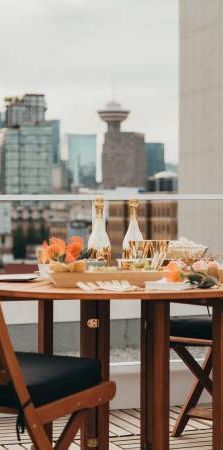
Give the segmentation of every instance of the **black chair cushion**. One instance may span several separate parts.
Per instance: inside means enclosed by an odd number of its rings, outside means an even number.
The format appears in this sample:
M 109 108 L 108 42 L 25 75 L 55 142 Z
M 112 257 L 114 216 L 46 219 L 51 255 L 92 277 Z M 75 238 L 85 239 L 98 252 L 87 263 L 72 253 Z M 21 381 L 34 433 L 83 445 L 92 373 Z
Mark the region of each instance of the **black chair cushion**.
M 37 406 L 65 397 L 69 395 L 97 385 L 101 380 L 101 370 L 99 361 L 85 358 L 61 356 L 50 356 L 42 354 L 18 352 L 16 354 L 29 392 L 34 405 Z M 19 406 L 15 392 L 11 384 L 4 386 L 0 384 L 0 406 L 5 406 L 15 408 Z
M 205 316 L 181 316 L 179 317 L 172 317 L 170 321 L 170 336 L 183 337 L 212 340 L 212 318 Z

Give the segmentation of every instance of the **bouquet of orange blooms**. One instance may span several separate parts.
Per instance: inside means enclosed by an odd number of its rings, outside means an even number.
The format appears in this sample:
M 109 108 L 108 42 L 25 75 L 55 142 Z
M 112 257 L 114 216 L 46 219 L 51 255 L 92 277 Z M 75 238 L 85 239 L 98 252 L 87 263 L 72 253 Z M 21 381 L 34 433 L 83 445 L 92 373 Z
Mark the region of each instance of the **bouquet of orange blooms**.
M 78 236 L 74 236 L 69 239 L 67 245 L 64 240 L 59 238 L 53 237 L 49 239 L 49 243 L 46 241 L 43 242 L 42 247 L 42 259 L 43 263 L 47 263 L 52 260 L 60 262 L 63 262 L 68 264 L 78 259 L 80 256 L 84 248 L 84 243 L 82 239 Z

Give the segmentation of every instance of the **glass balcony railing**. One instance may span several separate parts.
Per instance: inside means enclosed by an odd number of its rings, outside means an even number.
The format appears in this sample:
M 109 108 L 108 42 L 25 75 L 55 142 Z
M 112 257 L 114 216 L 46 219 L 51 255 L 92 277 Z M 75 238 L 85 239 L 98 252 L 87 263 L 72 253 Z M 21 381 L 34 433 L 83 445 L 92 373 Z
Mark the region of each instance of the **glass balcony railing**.
M 57 236 L 66 240 L 73 235 L 79 235 L 87 242 L 91 230 L 92 212 L 92 202 L 95 198 L 95 194 L 81 195 L 25 195 L 0 195 L 0 243 L 1 271 L 32 271 L 37 269 L 36 249 L 42 242 L 50 236 Z M 140 194 L 136 196 L 139 200 L 138 217 L 138 223 L 144 239 L 160 239 L 175 240 L 182 235 L 197 243 L 207 245 L 209 256 L 219 261 L 223 260 L 223 243 L 221 229 L 221 217 L 223 213 L 223 195 L 206 195 Z M 111 356 L 113 361 L 130 360 L 139 360 L 139 327 L 140 307 L 139 302 L 130 302 L 127 309 L 124 302 L 112 302 L 111 311 L 112 320 L 111 325 Z M 56 305 L 55 319 L 56 351 L 60 353 L 79 352 L 79 307 L 78 302 L 64 302 Z M 106 227 L 111 241 L 113 260 L 122 256 L 122 244 L 129 221 L 128 204 L 129 195 L 122 193 L 117 196 L 109 194 L 104 194 L 106 208 Z M 16 315 L 9 305 L 5 306 L 8 316 L 11 332 L 19 348 L 30 350 L 35 349 L 36 335 L 36 304 L 28 305 L 28 311 L 21 309 Z M 171 315 L 207 314 L 206 307 L 174 305 L 171 309 Z M 202 356 L 203 352 L 196 348 L 196 356 Z M 30 338 L 27 343 L 26 334 L 29 327 Z M 61 339 L 61 335 L 66 335 L 66 339 Z

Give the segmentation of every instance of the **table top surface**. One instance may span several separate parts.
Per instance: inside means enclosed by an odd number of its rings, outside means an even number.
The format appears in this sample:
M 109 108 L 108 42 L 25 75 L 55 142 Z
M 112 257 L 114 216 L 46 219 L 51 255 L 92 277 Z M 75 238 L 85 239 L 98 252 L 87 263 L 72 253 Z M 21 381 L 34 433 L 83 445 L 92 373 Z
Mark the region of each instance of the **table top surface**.
M 78 288 L 58 288 L 53 285 L 50 280 L 34 280 L 36 281 L 20 282 L 0 282 L 0 301 L 31 300 L 113 300 L 137 300 L 158 301 L 167 300 L 165 301 L 205 304 L 213 302 L 211 301 L 223 302 L 223 284 L 219 287 L 208 289 L 196 289 L 181 291 L 149 291 L 121 292 L 103 291 L 102 290 L 85 292 Z

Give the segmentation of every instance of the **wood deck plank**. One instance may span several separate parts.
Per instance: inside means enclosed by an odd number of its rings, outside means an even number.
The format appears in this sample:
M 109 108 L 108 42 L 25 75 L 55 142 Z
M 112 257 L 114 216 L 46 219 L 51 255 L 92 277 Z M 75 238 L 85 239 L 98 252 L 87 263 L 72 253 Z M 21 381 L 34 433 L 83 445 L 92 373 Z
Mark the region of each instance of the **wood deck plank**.
M 129 409 L 127 410 L 116 410 L 110 412 L 110 441 L 109 450 L 140 450 L 140 411 L 137 409 Z M 183 435 L 179 438 L 174 438 L 170 437 L 170 450 L 212 450 L 212 433 L 211 422 L 207 421 L 201 421 L 197 419 L 191 419 Z M 22 436 L 21 443 L 18 443 L 15 428 L 15 416 L 0 415 L 0 450 L 31 450 L 31 444 L 27 433 Z M 60 434 L 66 422 L 67 418 L 57 419 L 54 425 L 54 440 Z M 180 407 L 171 407 L 170 414 L 171 421 L 170 428 L 171 429 Z M 74 443 L 70 446 L 70 450 L 80 450 L 80 446 L 79 435 L 74 439 Z

